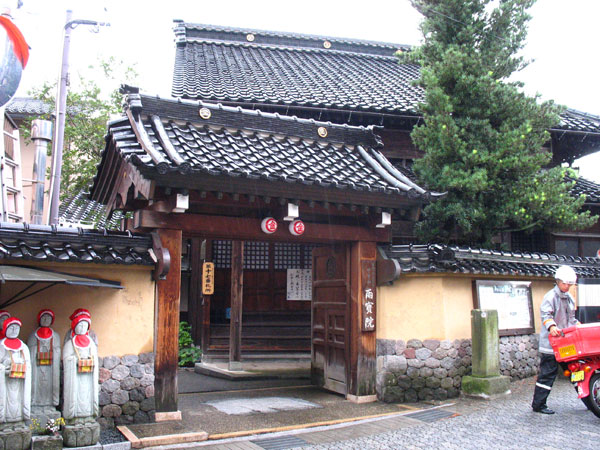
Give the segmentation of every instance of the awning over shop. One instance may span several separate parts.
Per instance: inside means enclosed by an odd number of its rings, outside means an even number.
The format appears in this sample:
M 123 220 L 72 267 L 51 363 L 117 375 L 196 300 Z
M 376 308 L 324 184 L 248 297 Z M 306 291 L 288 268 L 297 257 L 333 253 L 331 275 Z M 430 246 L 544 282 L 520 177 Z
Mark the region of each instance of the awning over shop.
M 8 299 L 1 302 L 0 309 L 15 303 L 58 284 L 63 284 L 79 286 L 112 288 L 117 289 L 123 289 L 120 282 L 82 276 L 63 273 L 42 269 L 23 266 L 0 265 L 0 283 L 4 284 L 8 282 L 20 282 L 29 283 L 27 286 Z M 36 289 L 32 289 L 39 284 L 44 284 Z

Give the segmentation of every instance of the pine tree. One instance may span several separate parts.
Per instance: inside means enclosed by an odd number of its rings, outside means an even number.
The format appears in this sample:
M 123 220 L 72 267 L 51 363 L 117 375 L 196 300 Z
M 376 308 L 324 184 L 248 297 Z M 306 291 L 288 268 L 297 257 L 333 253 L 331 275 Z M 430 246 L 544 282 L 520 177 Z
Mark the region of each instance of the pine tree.
M 421 67 L 421 76 L 418 82 L 425 90 L 425 103 L 420 106 L 425 123 L 414 128 L 411 136 L 416 146 L 425 152 L 425 156 L 415 162 L 414 169 L 421 181 L 431 189 L 448 193 L 445 197 L 426 206 L 422 220 L 417 226 L 417 235 L 425 241 L 452 242 L 463 244 L 491 245 L 492 238 L 500 232 L 541 229 L 579 229 L 591 226 L 597 218 L 581 210 L 585 197 L 575 198 L 569 195 L 570 184 L 564 182 L 565 168 L 559 167 L 550 168 L 551 152 L 545 145 L 550 139 L 548 129 L 558 124 L 561 108 L 551 102 L 540 102 L 538 97 L 528 97 L 522 91 L 522 83 L 509 80 L 510 75 L 526 66 L 526 61 L 517 53 L 524 47 L 530 16 L 526 13 L 536 0 L 411 0 L 412 4 L 424 17 L 421 27 L 424 37 L 423 45 L 411 52 L 399 56 L 403 62 L 417 62 Z

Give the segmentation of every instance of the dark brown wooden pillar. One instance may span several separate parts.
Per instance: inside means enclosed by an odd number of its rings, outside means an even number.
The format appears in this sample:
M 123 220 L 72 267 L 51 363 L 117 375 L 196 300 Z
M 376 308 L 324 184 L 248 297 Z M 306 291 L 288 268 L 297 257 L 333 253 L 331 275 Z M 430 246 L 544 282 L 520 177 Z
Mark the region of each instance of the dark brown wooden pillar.
M 229 357 L 229 370 L 241 370 L 241 346 L 242 324 L 243 288 L 243 251 L 244 241 L 234 241 L 232 243 L 231 272 L 231 299 L 230 322 Z
M 210 330 L 211 320 L 210 316 L 211 304 L 212 295 L 203 295 L 202 298 L 202 344 L 202 348 L 203 356 L 207 351 L 209 346 L 210 336 Z M 212 240 L 205 240 L 205 260 L 212 263 Z
M 190 276 L 190 283 L 188 297 L 188 321 L 191 326 L 191 334 L 195 345 L 202 345 L 202 330 L 203 314 L 202 305 L 203 301 L 202 294 L 202 265 L 203 261 L 201 252 L 202 242 L 201 238 L 192 238 L 191 241 L 189 259 L 191 273 Z
M 376 242 L 354 242 L 351 249 L 350 316 L 351 329 L 350 338 L 350 376 L 348 394 L 349 400 L 364 401 L 375 401 L 376 389 L 376 318 L 374 313 L 376 305 L 376 285 L 375 281 L 376 269 Z M 369 300 L 373 294 L 373 304 L 368 306 L 373 314 L 367 315 L 365 311 L 365 299 Z M 365 329 L 373 328 L 366 332 Z
M 181 230 L 158 229 L 158 233 L 163 247 L 169 251 L 170 257 L 170 268 L 165 280 L 157 280 L 156 333 L 154 346 L 155 352 L 155 396 L 157 419 L 158 421 L 161 413 L 177 412 L 178 390 L 177 386 L 178 344 L 181 274 L 181 256 L 182 234 Z M 165 414 L 163 419 L 169 417 Z

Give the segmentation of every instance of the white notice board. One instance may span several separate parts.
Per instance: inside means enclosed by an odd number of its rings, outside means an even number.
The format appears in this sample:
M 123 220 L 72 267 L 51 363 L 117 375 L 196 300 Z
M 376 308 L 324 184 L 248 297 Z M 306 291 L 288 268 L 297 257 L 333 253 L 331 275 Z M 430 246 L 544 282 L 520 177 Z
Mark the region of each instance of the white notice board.
M 531 295 L 531 282 L 491 280 L 479 280 L 475 281 L 476 291 L 475 308 L 485 310 L 498 310 L 498 327 L 500 335 L 528 334 L 534 331 L 532 296 Z
M 298 300 L 303 301 L 312 301 L 312 269 L 287 269 L 287 294 L 286 299 L 290 301 L 294 301 Z

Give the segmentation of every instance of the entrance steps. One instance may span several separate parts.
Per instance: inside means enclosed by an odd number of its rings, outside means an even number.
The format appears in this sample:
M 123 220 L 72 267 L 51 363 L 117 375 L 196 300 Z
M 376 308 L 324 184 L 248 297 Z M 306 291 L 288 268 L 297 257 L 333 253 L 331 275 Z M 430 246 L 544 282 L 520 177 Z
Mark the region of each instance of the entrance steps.
M 262 355 L 264 358 L 248 358 L 243 356 L 241 364 L 242 369 L 238 371 L 229 370 L 229 364 L 228 359 L 207 361 L 204 357 L 201 363 L 195 363 L 194 372 L 214 377 L 232 380 L 286 379 L 310 378 L 311 359 L 310 354 L 304 354 L 294 355 L 279 355 L 279 358 L 274 358 L 273 355 Z

